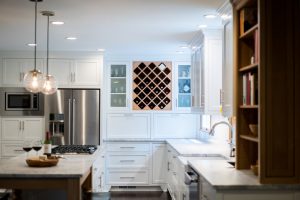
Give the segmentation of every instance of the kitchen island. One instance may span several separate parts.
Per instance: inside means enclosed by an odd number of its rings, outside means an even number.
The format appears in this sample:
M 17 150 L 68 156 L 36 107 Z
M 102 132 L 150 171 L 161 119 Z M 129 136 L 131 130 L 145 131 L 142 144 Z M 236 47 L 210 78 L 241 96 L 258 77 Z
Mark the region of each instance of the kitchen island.
M 91 175 L 92 170 L 91 169 L 94 162 L 100 154 L 101 151 L 100 146 L 93 154 L 79 155 L 65 155 L 63 159 L 62 157 L 56 167 L 44 167 L 40 168 L 36 167 L 29 167 L 26 163 L 26 156 L 25 154 L 6 160 L 0 161 L 0 188 L 13 189 L 18 191 L 35 190 L 37 189 L 42 190 L 57 190 L 64 191 L 67 200 L 77 200 L 81 199 L 82 189 L 87 189 L 91 187 Z

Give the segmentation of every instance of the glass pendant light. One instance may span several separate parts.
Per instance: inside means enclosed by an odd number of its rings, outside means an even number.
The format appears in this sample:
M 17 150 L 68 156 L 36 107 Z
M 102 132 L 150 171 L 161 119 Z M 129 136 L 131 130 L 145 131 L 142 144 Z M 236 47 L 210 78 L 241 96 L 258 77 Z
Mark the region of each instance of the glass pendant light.
M 46 74 L 44 78 L 44 82 L 43 86 L 42 91 L 43 94 L 48 95 L 55 93 L 57 90 L 57 86 L 55 78 L 51 75 L 49 73 L 49 18 L 50 16 L 54 16 L 54 12 L 48 11 L 41 11 L 42 15 L 47 16 L 47 52 L 46 69 Z
M 26 73 L 24 77 L 24 85 L 25 89 L 29 91 L 29 92 L 36 93 L 40 92 L 42 89 L 44 80 L 43 79 L 43 75 L 40 71 L 36 69 L 36 56 L 37 32 L 37 2 L 41 2 L 43 0 L 29 0 L 35 2 L 35 34 L 34 38 L 35 42 L 34 51 L 34 69 Z

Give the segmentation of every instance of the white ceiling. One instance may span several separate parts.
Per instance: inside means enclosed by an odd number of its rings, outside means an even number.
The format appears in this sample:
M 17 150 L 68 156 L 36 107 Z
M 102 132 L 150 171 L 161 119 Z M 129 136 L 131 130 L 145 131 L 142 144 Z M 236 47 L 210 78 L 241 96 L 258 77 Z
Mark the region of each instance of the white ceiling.
M 180 49 L 179 46 L 188 44 L 196 32 L 198 24 L 207 24 L 211 27 L 217 27 L 221 25 L 220 18 L 214 19 L 205 19 L 202 15 L 214 13 L 226 0 L 45 0 L 37 5 L 39 11 L 46 10 L 55 11 L 55 16 L 49 19 L 52 21 L 59 20 L 66 22 L 63 26 L 50 26 L 50 51 L 94 51 L 99 48 L 105 48 L 107 53 L 118 54 L 153 54 L 174 53 Z M 25 46 L 28 43 L 33 43 L 34 25 L 34 3 L 27 0 L 0 0 L 0 50 L 28 50 L 32 51 L 32 47 Z M 46 42 L 46 18 L 40 14 L 38 16 L 38 50 L 45 50 Z M 68 36 L 74 36 L 79 38 L 75 41 L 69 41 L 64 38 Z

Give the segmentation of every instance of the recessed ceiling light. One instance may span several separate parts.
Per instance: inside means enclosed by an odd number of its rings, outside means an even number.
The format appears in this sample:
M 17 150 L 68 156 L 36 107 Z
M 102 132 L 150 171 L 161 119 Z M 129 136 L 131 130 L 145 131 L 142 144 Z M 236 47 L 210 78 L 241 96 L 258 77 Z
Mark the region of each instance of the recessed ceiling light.
M 185 51 L 176 51 L 176 53 L 181 54 L 185 53 L 183 52 Z
M 221 15 L 221 17 L 223 20 L 227 20 L 232 18 L 232 16 L 230 15 L 225 14 Z
M 186 45 L 183 45 L 179 47 L 182 49 L 188 49 L 190 47 Z
M 216 15 L 212 14 L 208 14 L 203 16 L 208 19 L 213 19 L 217 17 Z
M 77 38 L 75 37 L 66 37 L 67 40 L 77 40 Z
M 106 49 L 100 48 L 98 49 L 97 50 L 97 51 L 102 52 L 106 51 L 104 50 Z
M 33 43 L 30 43 L 26 45 L 32 47 L 37 46 L 37 45 Z
M 51 24 L 56 25 L 63 25 L 65 23 L 62 21 L 52 21 Z
M 207 25 L 203 24 L 202 24 L 197 27 L 199 28 L 207 28 Z

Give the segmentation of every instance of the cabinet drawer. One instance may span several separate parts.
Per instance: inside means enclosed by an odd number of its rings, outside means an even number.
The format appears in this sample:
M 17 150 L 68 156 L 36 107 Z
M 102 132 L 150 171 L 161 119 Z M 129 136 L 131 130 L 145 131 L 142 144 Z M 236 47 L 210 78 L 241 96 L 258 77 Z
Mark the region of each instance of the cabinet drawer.
M 11 157 L 19 155 L 23 153 L 25 153 L 22 149 L 22 145 L 20 144 L 2 144 L 2 155 L 0 156 L 5 157 Z
M 108 143 L 107 146 L 107 151 L 115 152 L 119 151 L 120 152 L 136 152 L 140 151 L 149 152 L 150 148 L 150 144 L 138 143 Z
M 136 185 L 143 184 L 148 184 L 148 177 L 149 179 L 148 171 L 109 171 L 108 176 L 108 184 L 115 185 L 122 185 L 129 184 L 133 185 L 138 184 Z
M 149 161 L 148 155 L 144 154 L 139 154 L 141 155 L 109 155 L 109 157 L 107 161 L 107 164 L 109 168 L 133 168 L 131 167 L 140 168 L 147 168 L 148 166 L 148 159 Z

